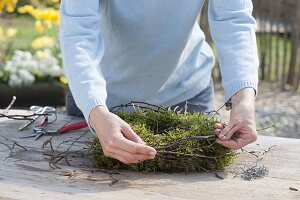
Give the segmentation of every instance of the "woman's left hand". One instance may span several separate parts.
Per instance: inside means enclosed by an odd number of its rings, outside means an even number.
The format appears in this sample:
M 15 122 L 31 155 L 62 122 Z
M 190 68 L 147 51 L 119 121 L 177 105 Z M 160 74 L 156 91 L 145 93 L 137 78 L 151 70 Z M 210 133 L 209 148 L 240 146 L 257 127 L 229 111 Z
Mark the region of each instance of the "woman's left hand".
M 230 115 L 230 121 L 228 125 L 224 126 L 220 123 L 216 123 L 214 128 L 216 133 L 218 137 L 217 142 L 223 146 L 233 149 L 240 149 L 247 145 L 256 141 L 257 137 L 256 125 L 255 118 L 255 91 L 251 88 L 246 88 L 241 90 L 232 97 L 232 109 Z

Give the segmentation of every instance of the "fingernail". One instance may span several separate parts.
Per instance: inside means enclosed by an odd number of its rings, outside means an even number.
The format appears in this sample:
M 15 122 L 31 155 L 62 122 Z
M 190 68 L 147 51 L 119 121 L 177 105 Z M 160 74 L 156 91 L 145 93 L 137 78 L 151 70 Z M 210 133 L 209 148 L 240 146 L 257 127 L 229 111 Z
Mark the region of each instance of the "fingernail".
M 155 156 L 157 154 L 155 152 L 151 151 L 150 154 L 151 156 Z

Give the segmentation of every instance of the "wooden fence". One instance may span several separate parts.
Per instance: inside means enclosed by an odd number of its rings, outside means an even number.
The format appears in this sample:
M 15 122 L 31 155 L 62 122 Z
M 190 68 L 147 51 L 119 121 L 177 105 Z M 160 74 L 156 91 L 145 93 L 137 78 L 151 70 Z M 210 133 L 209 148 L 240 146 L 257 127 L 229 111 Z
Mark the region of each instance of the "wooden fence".
M 257 39 L 260 62 L 260 67 L 259 72 L 260 80 L 279 83 L 284 90 L 287 86 L 293 88 L 296 90 L 300 89 L 300 53 L 299 49 L 300 45 L 300 0 L 252 0 L 254 6 L 253 15 L 257 21 L 258 28 L 257 33 Z M 209 33 L 209 25 L 207 21 L 207 0 L 200 18 L 200 25 L 206 34 L 208 42 L 212 43 L 211 37 Z M 213 74 L 216 79 L 220 79 L 221 78 L 218 67 L 215 67 Z

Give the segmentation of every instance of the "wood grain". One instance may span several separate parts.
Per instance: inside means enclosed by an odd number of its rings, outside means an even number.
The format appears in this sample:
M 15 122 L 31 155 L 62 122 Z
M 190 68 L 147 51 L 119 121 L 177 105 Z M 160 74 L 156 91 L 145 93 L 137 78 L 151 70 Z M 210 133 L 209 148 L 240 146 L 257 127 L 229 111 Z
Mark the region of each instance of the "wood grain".
M 290 187 L 300 189 L 300 140 L 294 139 L 260 136 L 257 142 L 247 147 L 247 151 L 252 151 L 259 156 L 260 161 L 254 156 L 245 152 L 238 155 L 236 161 L 224 172 L 215 172 L 223 179 L 217 178 L 214 172 L 206 173 L 177 174 L 155 173 L 145 174 L 126 171 L 111 175 L 103 172 L 90 172 L 88 168 L 78 167 L 82 162 L 87 162 L 81 158 L 70 158 L 71 166 L 67 166 L 64 161 L 58 163 L 61 169 L 51 169 L 48 164 L 48 157 L 43 154 L 50 151 L 49 147 L 42 149 L 42 145 L 49 137 L 44 137 L 37 141 L 30 139 L 19 139 L 22 135 L 30 134 L 30 130 L 19 132 L 18 127 L 22 123 L 1 118 L 0 125 L 0 142 L 11 145 L 11 142 L 5 140 L 3 136 L 10 139 L 27 148 L 27 152 L 17 146 L 13 151 L 12 157 L 7 158 L 10 152 L 6 146 L 0 144 L 0 199 L 82 199 L 210 199 L 288 199 L 300 199 L 300 191 L 290 191 Z M 269 175 L 263 179 L 252 181 L 246 181 L 237 176 L 245 165 L 252 165 L 256 163 L 269 168 Z M 63 141 L 74 140 L 85 132 L 81 131 L 54 137 L 53 142 L 54 148 Z M 58 121 L 51 126 L 56 128 L 70 119 L 69 117 L 61 114 Z M 79 150 L 84 147 L 84 143 L 76 143 L 71 150 Z M 91 140 L 94 136 L 90 132 L 79 140 Z M 59 150 L 68 148 L 69 143 L 64 143 Z M 18 114 L 25 111 L 14 110 L 13 112 Z M 267 149 L 275 144 L 268 152 L 264 153 Z

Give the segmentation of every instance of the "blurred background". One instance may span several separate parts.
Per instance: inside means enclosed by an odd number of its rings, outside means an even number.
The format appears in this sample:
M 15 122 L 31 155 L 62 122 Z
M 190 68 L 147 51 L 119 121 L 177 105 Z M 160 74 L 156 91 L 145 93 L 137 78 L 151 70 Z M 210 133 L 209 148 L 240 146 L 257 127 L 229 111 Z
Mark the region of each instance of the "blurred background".
M 25 108 L 32 105 L 49 105 L 57 107 L 64 112 L 64 104 L 65 94 L 68 89 L 67 81 L 64 76 L 58 39 L 59 19 L 59 8 L 60 0 L 0 0 L 0 108 L 6 107 L 14 95 L 18 97 L 14 107 Z M 256 103 L 257 111 L 257 125 L 259 129 L 269 128 L 259 132 L 259 134 L 287 137 L 300 138 L 300 58 L 299 54 L 300 38 L 300 0 L 253 0 L 254 9 L 253 14 L 258 23 L 257 40 L 260 63 L 259 73 L 260 79 L 259 90 Z M 215 85 L 216 109 L 223 105 L 223 92 L 220 84 L 221 77 L 217 61 L 213 73 Z M 215 47 L 209 33 L 209 25 L 207 21 L 207 0 L 199 20 L 199 24 L 206 34 L 207 39 L 215 50 Z M 222 121 L 226 123 L 229 118 L 229 112 L 222 109 Z

